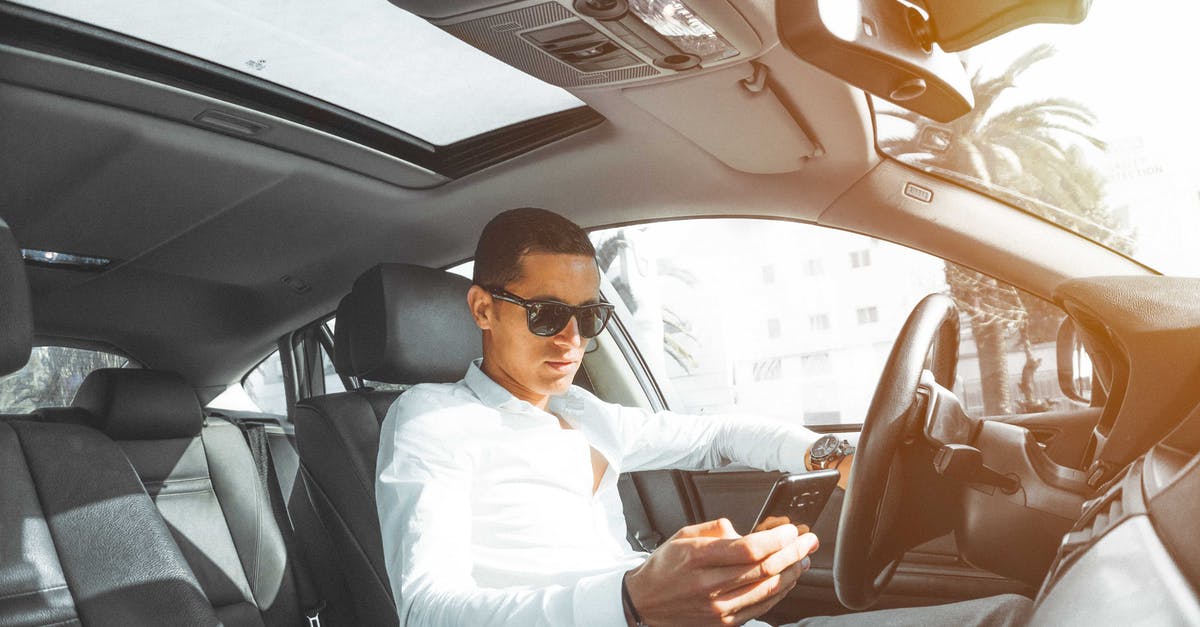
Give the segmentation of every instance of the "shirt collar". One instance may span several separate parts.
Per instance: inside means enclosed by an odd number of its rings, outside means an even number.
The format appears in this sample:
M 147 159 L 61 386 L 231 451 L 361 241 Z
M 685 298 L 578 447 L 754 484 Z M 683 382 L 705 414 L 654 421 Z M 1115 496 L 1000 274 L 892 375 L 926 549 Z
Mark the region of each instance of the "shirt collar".
M 501 409 L 514 409 L 518 407 L 538 409 L 531 404 L 517 398 L 482 371 L 482 357 L 472 361 L 464 378 L 465 384 L 485 406 Z M 550 397 L 547 410 L 564 417 L 569 422 L 574 423 L 573 415 L 582 410 L 582 399 L 578 398 L 575 387 L 571 386 L 564 395 Z
M 519 400 L 508 391 L 489 377 L 481 368 L 482 358 L 478 358 L 472 361 L 465 376 L 464 381 L 467 386 L 476 396 L 484 404 L 490 407 L 499 408 Z

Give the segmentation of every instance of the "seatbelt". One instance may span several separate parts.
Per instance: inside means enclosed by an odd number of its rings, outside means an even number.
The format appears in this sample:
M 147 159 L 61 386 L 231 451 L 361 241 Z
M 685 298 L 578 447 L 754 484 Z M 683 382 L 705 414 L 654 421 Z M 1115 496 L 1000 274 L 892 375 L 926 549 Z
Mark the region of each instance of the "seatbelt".
M 261 482 L 268 496 L 276 523 L 279 528 L 293 572 L 300 606 L 307 620 L 308 627 L 321 627 L 320 616 L 326 605 L 314 586 L 310 573 L 296 546 L 294 532 L 286 507 L 271 455 L 269 437 L 263 424 L 249 421 L 236 421 L 247 442 Z
M 631 473 L 628 484 L 629 490 L 625 491 L 631 498 L 622 498 L 628 526 L 632 528 L 632 535 L 630 539 L 634 549 L 640 549 L 651 553 L 663 542 L 663 536 L 655 530 L 650 520 L 640 493 L 640 489 L 633 475 Z

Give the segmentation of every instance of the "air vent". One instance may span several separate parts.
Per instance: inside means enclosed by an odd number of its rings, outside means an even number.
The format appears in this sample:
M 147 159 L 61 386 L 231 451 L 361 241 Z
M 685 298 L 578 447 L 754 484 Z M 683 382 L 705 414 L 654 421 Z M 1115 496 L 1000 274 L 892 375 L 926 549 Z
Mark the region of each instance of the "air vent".
M 1112 527 L 1118 521 L 1122 519 L 1125 512 L 1122 501 L 1122 491 L 1117 489 L 1103 498 L 1101 503 L 1085 509 L 1085 514 L 1077 524 L 1075 529 L 1064 536 L 1059 552 L 1061 560 L 1069 559 L 1070 555 L 1079 549 L 1089 545 Z
M 577 20 L 525 33 L 521 35 L 544 52 L 569 65 L 583 72 L 600 72 L 638 64 L 639 60 L 606 36 L 582 21 Z

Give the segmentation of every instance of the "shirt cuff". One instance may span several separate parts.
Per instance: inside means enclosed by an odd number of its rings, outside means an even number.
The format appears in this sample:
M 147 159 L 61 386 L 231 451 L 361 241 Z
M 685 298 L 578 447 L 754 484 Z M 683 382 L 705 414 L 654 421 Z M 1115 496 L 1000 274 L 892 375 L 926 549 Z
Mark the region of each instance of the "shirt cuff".
M 627 627 L 621 592 L 621 583 L 626 570 L 618 571 L 585 577 L 576 582 L 574 597 L 574 624 L 601 627 Z

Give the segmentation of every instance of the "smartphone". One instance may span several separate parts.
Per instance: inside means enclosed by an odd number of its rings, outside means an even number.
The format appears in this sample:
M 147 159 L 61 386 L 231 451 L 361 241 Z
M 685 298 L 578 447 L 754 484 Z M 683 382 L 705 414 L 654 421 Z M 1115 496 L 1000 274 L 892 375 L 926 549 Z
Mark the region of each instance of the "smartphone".
M 785 524 L 798 525 L 802 534 L 811 530 L 833 491 L 837 486 L 840 474 L 837 470 L 829 469 L 798 474 L 787 475 L 779 479 L 772 488 L 752 528 L 751 533 L 768 529 Z

